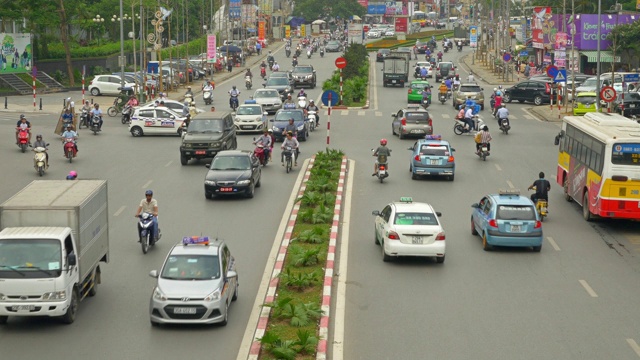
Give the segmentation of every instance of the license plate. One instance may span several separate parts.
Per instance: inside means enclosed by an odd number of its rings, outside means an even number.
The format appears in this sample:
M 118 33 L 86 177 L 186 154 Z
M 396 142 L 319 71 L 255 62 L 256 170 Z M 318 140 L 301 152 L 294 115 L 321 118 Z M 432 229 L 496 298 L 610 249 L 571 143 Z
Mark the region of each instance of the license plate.
M 430 160 L 430 165 L 438 165 L 438 160 Z
M 489 151 L 488 150 L 488 148 L 486 147 L 482 147 L 482 151 L 485 152 Z
M 196 308 L 182 307 L 176 307 L 173 312 L 175 313 L 173 314 L 196 314 Z
M 11 307 L 12 311 L 31 311 L 35 310 L 35 305 L 15 305 Z
M 591 108 L 591 105 L 589 104 L 585 104 L 584 107 L 588 109 L 589 108 Z
M 396 83 L 396 80 L 392 80 L 392 83 Z
M 250 126 L 242 126 L 242 129 L 251 129 L 254 127 Z
M 231 187 L 222 187 L 221 189 L 220 187 L 220 192 L 232 192 L 233 190 L 233 188 Z
M 411 130 L 410 134 L 411 133 L 424 133 L 424 130 L 420 130 L 416 129 L 415 130 Z
M 519 225 L 511 225 L 511 232 L 521 232 L 521 226 Z
M 629 104 L 630 109 L 631 108 L 635 108 L 637 106 L 634 104 Z
M 379 172 L 380 175 L 384 175 L 386 174 L 386 170 L 382 169 L 380 169 Z
M 206 154 L 206 151 L 204 150 L 199 150 L 195 151 L 195 154 L 198 155 L 202 155 Z
M 422 244 L 423 242 L 423 237 L 421 236 L 411 236 L 412 244 Z

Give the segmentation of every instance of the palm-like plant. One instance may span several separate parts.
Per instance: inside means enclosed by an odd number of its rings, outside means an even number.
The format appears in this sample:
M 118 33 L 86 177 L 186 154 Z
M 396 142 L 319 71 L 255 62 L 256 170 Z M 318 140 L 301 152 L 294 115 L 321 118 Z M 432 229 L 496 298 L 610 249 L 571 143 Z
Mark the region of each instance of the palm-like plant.
M 328 207 L 321 202 L 315 209 L 311 218 L 311 223 L 316 224 L 329 223 L 332 219 L 334 214 L 332 208 Z
M 311 243 L 316 244 L 324 242 L 327 238 L 326 235 L 326 231 L 324 227 L 320 226 L 316 226 L 311 229 L 308 229 L 301 232 L 296 238 L 292 239 L 292 241 L 300 241 L 306 243 Z
M 299 246 L 291 246 L 289 250 L 291 258 L 291 262 L 293 266 L 300 267 L 308 266 L 317 264 L 320 259 L 320 252 L 319 248 L 305 249 Z

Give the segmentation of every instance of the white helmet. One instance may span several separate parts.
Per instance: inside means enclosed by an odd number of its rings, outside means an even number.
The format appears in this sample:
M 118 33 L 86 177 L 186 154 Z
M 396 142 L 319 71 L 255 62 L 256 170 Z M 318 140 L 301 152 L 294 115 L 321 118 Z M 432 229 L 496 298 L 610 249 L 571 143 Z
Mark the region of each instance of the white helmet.
M 493 90 L 493 92 L 496 92 L 497 90 L 498 89 L 494 87 Z

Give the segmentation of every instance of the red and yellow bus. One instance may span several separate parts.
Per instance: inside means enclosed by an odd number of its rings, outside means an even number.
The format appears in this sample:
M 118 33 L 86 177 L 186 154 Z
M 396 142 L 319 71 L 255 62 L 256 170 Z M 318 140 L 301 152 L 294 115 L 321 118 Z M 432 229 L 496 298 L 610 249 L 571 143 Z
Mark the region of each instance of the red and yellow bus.
M 557 173 L 557 182 L 564 187 L 565 198 L 569 201 L 574 200 L 583 206 L 583 218 L 589 222 L 596 216 L 604 218 L 621 219 L 640 219 L 640 124 L 618 114 L 600 113 L 593 112 L 580 116 L 566 116 L 563 121 L 561 131 L 556 140 L 559 150 Z

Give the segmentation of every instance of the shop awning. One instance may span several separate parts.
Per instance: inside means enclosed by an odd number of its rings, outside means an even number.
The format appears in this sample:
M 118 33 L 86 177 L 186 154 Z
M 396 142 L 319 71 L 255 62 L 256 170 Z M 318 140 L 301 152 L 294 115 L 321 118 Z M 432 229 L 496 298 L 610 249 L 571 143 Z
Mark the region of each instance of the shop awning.
M 598 51 L 580 51 L 580 55 L 585 56 L 587 56 L 587 62 L 594 63 L 598 62 L 597 61 L 598 55 Z M 609 63 L 611 63 L 613 59 L 613 55 L 611 51 L 600 51 L 600 62 Z M 620 58 L 621 57 L 617 56 L 615 58 L 615 63 L 620 62 Z

